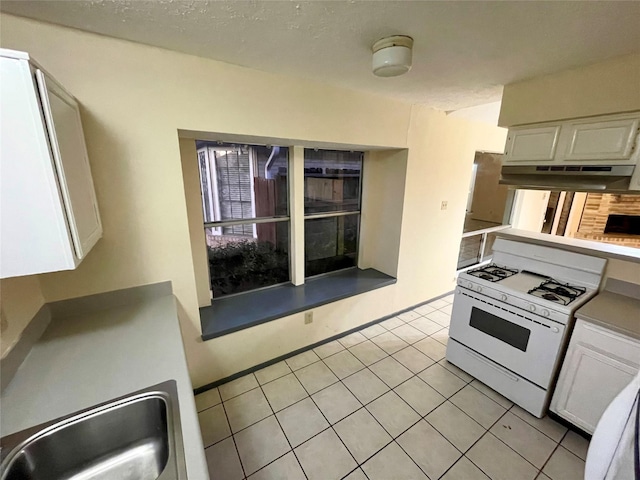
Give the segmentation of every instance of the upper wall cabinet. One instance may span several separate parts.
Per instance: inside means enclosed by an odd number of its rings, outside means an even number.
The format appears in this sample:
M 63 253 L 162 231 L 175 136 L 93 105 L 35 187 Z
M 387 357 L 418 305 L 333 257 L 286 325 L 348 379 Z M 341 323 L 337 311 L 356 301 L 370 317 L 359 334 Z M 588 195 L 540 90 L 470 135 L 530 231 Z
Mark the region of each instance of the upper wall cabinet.
M 75 269 L 102 235 L 102 231 L 77 100 L 36 64 L 26 53 L 0 49 L 0 133 L 2 140 L 0 151 L 0 236 L 0 278 Z
M 604 159 L 609 160 L 628 160 L 631 156 L 638 131 L 639 117 L 628 117 L 630 118 L 593 121 L 579 121 L 569 122 L 565 127 L 566 133 L 562 152 L 563 160 L 594 160 L 599 161 Z
M 512 162 L 516 162 L 533 160 L 544 161 L 550 161 L 554 158 L 560 132 L 560 125 L 554 125 L 552 126 L 510 129 L 508 136 L 505 157 Z
M 640 126 L 640 111 L 630 114 L 613 115 L 551 123 L 513 127 L 509 129 L 503 164 L 532 165 L 539 165 L 541 161 L 553 163 L 572 164 L 583 163 L 603 165 L 619 165 L 632 164 L 635 160 L 633 153 L 639 148 Z

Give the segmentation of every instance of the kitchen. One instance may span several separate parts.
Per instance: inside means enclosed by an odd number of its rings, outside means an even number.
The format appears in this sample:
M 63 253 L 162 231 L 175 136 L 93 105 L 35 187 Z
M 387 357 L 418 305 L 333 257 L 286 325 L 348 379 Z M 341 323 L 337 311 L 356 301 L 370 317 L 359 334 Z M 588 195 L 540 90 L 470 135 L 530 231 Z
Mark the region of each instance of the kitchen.
M 12 329 L 12 316 L 34 316 L 43 304 L 170 280 L 175 294 L 191 384 L 197 388 L 452 291 L 458 243 L 459 234 L 469 175 L 469 163 L 476 150 L 503 151 L 507 131 L 489 125 L 469 122 L 431 109 L 371 95 L 330 89 L 326 86 L 234 66 L 3 14 L 2 46 L 28 52 L 81 101 L 86 142 L 105 234 L 77 270 L 3 280 L 3 307 Z M 179 161 L 179 130 L 198 132 L 241 132 L 258 137 L 304 139 L 337 144 L 379 147 L 373 168 L 380 170 L 367 179 L 386 194 L 384 204 L 378 199 L 363 200 L 363 223 L 369 220 L 371 229 L 387 228 L 388 234 L 371 243 L 371 267 L 398 278 L 396 284 L 314 309 L 315 321 L 306 326 L 300 313 L 208 341 L 200 340 L 199 297 L 191 243 L 186 184 L 188 180 Z M 512 116 L 503 126 L 537 123 L 556 118 L 574 118 L 639 109 L 632 75 L 637 71 L 637 56 L 607 61 L 584 71 L 583 91 L 576 87 L 575 72 L 562 73 L 505 88 L 503 109 Z M 608 261 L 607 276 L 638 283 L 636 265 L 619 259 Z M 605 84 L 611 93 L 583 102 L 592 84 Z M 556 86 L 532 102 L 526 91 L 541 91 L 552 80 Z M 282 104 L 297 108 L 295 117 L 281 111 Z M 453 272 L 445 282 L 433 272 Z M 238 105 L 251 106 L 253 115 L 246 115 Z M 441 200 L 448 200 L 448 210 L 441 210 Z M 162 94 L 161 105 L 150 99 Z M 124 387 L 114 397 L 128 393 Z M 320 106 L 313 98 L 325 99 Z M 214 103 L 219 114 L 211 114 Z

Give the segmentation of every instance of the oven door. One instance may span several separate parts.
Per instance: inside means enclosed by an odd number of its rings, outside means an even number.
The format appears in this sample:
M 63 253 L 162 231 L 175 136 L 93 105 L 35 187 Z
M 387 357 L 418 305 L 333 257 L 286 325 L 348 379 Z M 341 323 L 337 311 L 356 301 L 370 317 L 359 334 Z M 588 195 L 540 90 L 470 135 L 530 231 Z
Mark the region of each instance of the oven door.
M 450 337 L 517 374 L 545 389 L 549 386 L 565 332 L 565 325 L 536 316 L 512 306 L 460 288 L 455 294 L 450 329 Z

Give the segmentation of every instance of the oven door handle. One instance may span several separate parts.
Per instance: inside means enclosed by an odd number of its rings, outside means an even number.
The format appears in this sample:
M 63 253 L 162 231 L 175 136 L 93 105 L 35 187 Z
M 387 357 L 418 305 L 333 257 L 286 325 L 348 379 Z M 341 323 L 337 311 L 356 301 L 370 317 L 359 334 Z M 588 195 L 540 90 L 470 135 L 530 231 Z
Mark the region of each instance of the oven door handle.
M 465 349 L 466 353 L 473 357 L 477 360 L 483 363 L 497 371 L 507 377 L 514 382 L 518 382 L 519 378 L 511 373 L 505 369 L 496 365 L 492 362 L 486 359 L 482 356 L 468 349 Z

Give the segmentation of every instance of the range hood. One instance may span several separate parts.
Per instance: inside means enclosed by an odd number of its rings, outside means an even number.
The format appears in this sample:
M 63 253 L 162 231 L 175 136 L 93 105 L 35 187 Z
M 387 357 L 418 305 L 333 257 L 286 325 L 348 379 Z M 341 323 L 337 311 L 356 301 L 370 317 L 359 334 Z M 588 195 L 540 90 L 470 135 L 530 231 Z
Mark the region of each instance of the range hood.
M 500 183 L 517 188 L 558 191 L 574 191 L 604 193 L 640 193 L 640 111 L 634 112 L 573 119 L 543 123 L 510 127 L 503 157 Z
M 615 166 L 609 165 L 591 165 L 558 165 L 520 166 L 506 165 L 502 167 L 500 183 L 506 185 L 524 189 L 559 191 L 574 191 L 604 193 L 634 193 L 631 187 L 631 183 L 636 167 L 632 165 Z

